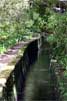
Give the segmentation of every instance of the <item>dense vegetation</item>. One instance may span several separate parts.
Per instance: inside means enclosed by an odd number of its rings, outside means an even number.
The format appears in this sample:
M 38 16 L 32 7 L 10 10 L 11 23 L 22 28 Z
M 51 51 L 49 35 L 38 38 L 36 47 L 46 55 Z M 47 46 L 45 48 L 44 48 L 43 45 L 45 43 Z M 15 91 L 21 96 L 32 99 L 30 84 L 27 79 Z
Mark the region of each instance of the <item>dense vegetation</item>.
M 33 15 L 32 19 L 34 22 L 33 27 L 31 27 L 37 31 L 37 32 L 42 34 L 42 32 L 47 33 L 47 40 L 49 41 L 53 48 L 53 58 L 57 59 L 59 63 L 60 62 L 65 68 L 67 65 L 67 61 L 66 63 L 67 59 L 67 31 L 66 27 L 67 21 L 66 15 L 67 17 L 67 12 L 61 13 L 59 12 L 57 13 L 52 10 L 53 5 L 56 5 L 57 1 L 54 2 L 54 0 L 50 1 L 52 0 L 48 0 L 47 2 L 43 0 L 42 1 L 38 0 L 34 0 L 33 7 L 32 6 L 33 10 L 32 8 L 33 13 L 32 11 Z
M 0 53 L 3 53 L 8 48 L 12 46 L 18 42 L 22 40 L 27 39 L 25 40 L 32 38 L 32 37 L 37 35 L 40 34 L 40 36 L 43 32 L 46 33 L 47 33 L 47 39 L 50 43 L 52 45 L 53 51 L 53 58 L 57 59 L 59 63 L 60 62 L 64 67 L 67 67 L 67 61 L 66 63 L 67 59 L 67 27 L 66 29 L 67 21 L 67 12 L 62 13 L 58 12 L 58 13 L 53 11 L 53 6 L 55 6 L 58 1 L 56 0 L 30 0 L 29 4 L 31 5 L 26 8 L 23 5 L 25 4 L 21 1 L 23 0 L 7 0 L 5 1 L 1 1 L 0 10 Z
M 25 0 L 10 0 L 12 1 L 8 0 L 1 0 L 3 1 L 0 0 L 0 4 L 1 2 L 0 7 L 0 53 L 4 53 L 2 52 L 6 51 L 6 49 L 12 46 L 18 42 L 23 39 L 23 33 L 25 36 L 25 32 L 27 35 L 27 31 L 28 33 L 30 32 L 26 30 L 25 25 L 25 20 L 29 19 L 28 18 L 26 11 L 26 9 L 23 1 Z

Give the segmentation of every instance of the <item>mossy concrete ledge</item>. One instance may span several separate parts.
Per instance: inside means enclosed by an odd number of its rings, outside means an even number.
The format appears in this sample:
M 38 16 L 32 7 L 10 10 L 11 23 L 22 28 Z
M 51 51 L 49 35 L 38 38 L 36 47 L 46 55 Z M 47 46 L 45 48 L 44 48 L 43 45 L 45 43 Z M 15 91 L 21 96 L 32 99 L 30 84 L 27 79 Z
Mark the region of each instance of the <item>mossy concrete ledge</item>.
M 9 49 L 8 52 L 0 56 L 2 58 L 0 58 L 0 94 L 2 94 L 1 92 L 2 92 L 2 90 L 5 85 L 6 81 L 12 70 L 15 68 L 15 65 L 20 58 L 23 55 L 24 51 L 27 46 L 27 45 L 23 45 L 24 43 L 21 44 L 18 44 L 18 45 L 14 46 L 13 48 Z M 19 47 L 18 49 L 17 47 Z M 14 50 L 14 53 L 13 53 Z M 14 47 L 15 47 L 15 48 Z M 14 48 L 14 49 L 13 48 Z M 1 96 L 1 95 L 0 96 Z
M 38 37 L 39 38 L 34 38 L 26 42 L 21 42 L 17 44 L 13 47 L 9 49 L 8 50 L 8 51 L 1 55 L 0 56 L 0 98 L 2 93 L 3 88 L 5 85 L 7 79 L 11 72 L 15 67 L 16 63 L 18 62 L 21 57 L 22 56 L 23 56 L 24 51 L 30 42 L 34 41 L 35 40 L 40 38 Z

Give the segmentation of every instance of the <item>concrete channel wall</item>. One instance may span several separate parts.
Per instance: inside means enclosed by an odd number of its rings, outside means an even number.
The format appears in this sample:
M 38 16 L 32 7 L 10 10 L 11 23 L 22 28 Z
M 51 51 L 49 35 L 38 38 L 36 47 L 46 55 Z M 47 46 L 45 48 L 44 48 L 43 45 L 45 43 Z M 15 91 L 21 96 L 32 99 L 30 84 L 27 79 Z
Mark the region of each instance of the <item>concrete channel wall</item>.
M 8 51 L 1 55 L 0 56 L 0 97 L 2 94 L 3 87 L 5 87 L 5 82 L 6 84 L 7 79 L 12 71 L 14 70 L 16 64 L 23 55 L 24 51 L 29 43 L 39 38 L 32 38 L 34 39 L 27 41 L 29 42 L 21 42 L 17 44 L 13 47 L 9 49 L 8 50 Z

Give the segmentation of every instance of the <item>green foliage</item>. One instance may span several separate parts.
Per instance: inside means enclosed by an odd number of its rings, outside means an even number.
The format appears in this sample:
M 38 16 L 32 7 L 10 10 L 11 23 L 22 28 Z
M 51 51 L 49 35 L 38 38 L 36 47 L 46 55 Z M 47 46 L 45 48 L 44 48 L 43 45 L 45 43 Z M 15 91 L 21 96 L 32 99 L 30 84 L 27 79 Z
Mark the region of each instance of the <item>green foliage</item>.
M 35 32 L 43 33 L 41 32 L 45 31 L 43 32 L 47 31 L 48 33 L 47 41 L 50 42 L 51 46 L 52 44 L 53 52 L 53 58 L 57 59 L 58 63 L 59 61 L 65 68 L 67 65 L 67 61 L 66 63 L 67 59 L 67 27 L 66 29 L 67 23 L 67 15 L 66 11 L 64 14 L 54 12 L 52 9 L 53 5 L 57 5 L 55 4 L 59 1 L 57 0 L 34 0 L 33 6 L 31 10 L 32 13 L 31 14 L 32 17 L 31 18 L 33 21 L 33 23 L 31 27 L 34 31 Z
M 67 13 L 66 13 L 62 15 L 63 14 L 52 13 L 52 15 L 48 18 L 47 29 L 51 32 L 52 32 L 48 37 L 47 39 L 51 44 L 56 43 L 56 45 L 53 49 L 53 53 L 54 57 L 55 58 L 62 64 L 63 64 L 65 68 L 67 65 L 67 61 L 66 63 L 67 59 L 67 55 L 66 57 L 67 51 L 66 53 L 67 49 L 67 27 L 66 29 L 67 21 L 67 16 L 66 18 L 67 14 Z
M 47 41 L 50 42 L 51 46 L 52 44 L 53 52 L 53 58 L 54 58 L 59 62 L 65 67 L 67 66 L 67 61 L 66 63 L 67 59 L 67 27 L 66 29 L 67 23 L 67 15 L 66 11 L 64 14 L 57 13 L 53 11 L 51 7 L 53 7 L 53 5 L 54 5 L 59 1 L 55 0 L 57 1 L 53 0 L 46 0 L 48 1 L 44 0 L 36 0 L 36 1 L 34 0 L 33 9 L 34 15 L 33 13 L 34 17 L 33 15 L 32 19 L 34 22 L 32 30 L 34 27 L 34 30 L 37 29 L 37 32 L 41 32 L 42 34 L 42 31 L 47 31 L 48 33 Z
M 22 0 L 18 1 L 20 0 L 15 1 L 17 0 L 10 0 L 12 1 L 7 0 L 5 3 L 5 9 L 4 6 L 0 7 L 1 11 L 0 12 L 0 19 L 1 17 L 0 24 L 0 44 L 2 48 L 2 46 L 4 47 L 3 50 L 7 49 L 7 47 L 9 47 L 13 45 L 22 40 L 29 39 L 33 38 L 32 37 L 37 35 L 37 33 L 48 32 L 48 38 L 47 36 L 48 43 L 49 41 L 52 46 L 53 50 L 53 58 L 57 59 L 58 61 L 59 62 L 64 65 L 65 68 L 67 65 L 66 61 L 67 59 L 67 27 L 66 29 L 67 23 L 67 13 L 62 14 L 58 13 L 55 13 L 52 9 L 53 5 L 54 5 L 59 1 L 55 0 L 33 0 L 32 4 L 33 5 L 27 8 L 24 8 Z M 1 48 L 0 48 L 1 50 L 3 49 Z M 53 44 L 55 43 L 55 45 Z M 54 48 L 53 46 L 54 45 Z
M 29 32 L 31 31 L 28 31 L 28 34 L 27 31 L 27 29 L 25 25 L 26 21 L 29 21 L 29 14 L 27 13 L 27 9 L 29 9 L 24 6 L 25 5 L 23 1 L 25 0 L 10 0 L 12 1 L 8 0 L 4 1 L 3 0 L 1 1 L 0 10 L 0 45 L 1 45 L 0 49 L 0 53 L 3 53 L 4 51 L 5 50 L 12 46 L 18 42 L 24 39 L 25 33 L 27 36 L 29 40 L 29 36 L 31 36 Z M 28 27 L 31 27 L 31 20 L 30 23 L 29 22 Z

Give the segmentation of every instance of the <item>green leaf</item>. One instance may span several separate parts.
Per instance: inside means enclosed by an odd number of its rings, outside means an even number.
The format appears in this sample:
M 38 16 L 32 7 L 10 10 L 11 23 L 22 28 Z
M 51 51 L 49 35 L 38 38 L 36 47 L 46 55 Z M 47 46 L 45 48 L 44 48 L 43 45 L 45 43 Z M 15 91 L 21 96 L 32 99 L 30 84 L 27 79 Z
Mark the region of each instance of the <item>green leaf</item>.
M 29 20 L 25 22 L 26 27 L 30 28 L 31 27 L 33 26 L 34 21 L 33 20 Z

